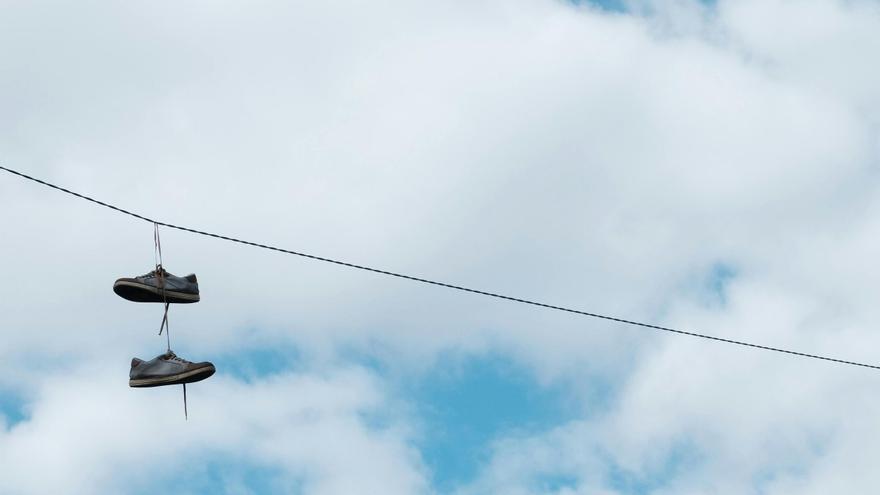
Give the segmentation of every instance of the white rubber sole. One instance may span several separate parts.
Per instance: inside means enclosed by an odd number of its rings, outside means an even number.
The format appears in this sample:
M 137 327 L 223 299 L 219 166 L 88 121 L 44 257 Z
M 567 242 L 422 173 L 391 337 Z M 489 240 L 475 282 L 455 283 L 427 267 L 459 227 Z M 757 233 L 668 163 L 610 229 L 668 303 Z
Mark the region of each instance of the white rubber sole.
M 210 374 L 204 378 L 206 378 L 215 372 L 215 368 L 212 366 L 209 368 L 205 367 L 170 376 L 153 378 L 134 379 L 130 379 L 129 384 L 132 387 L 142 387 L 160 385 L 180 382 L 180 381 L 197 375 L 204 374 L 210 369 Z

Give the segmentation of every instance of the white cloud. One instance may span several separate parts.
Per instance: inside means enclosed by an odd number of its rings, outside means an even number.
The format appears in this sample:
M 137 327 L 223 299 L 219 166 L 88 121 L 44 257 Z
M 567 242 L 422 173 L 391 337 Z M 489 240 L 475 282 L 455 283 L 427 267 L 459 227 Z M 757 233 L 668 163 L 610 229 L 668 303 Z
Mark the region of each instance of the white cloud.
M 549 1 L 282 5 L 189 4 L 106 5 L 11 4 L 0 24 L 0 144 L 5 164 L 160 219 L 295 249 L 583 309 L 660 322 L 734 338 L 873 362 L 876 273 L 870 269 L 877 242 L 878 66 L 871 62 L 880 44 L 880 16 L 874 3 L 818 1 L 804 2 L 720 2 L 716 9 L 686 2 L 642 4 L 641 15 L 621 15 Z M 534 438 L 506 440 L 474 489 L 511 493 L 535 488 L 511 472 L 522 466 L 579 473 L 584 494 L 611 489 L 587 475 L 605 465 L 580 448 L 593 445 L 633 472 L 645 472 L 682 437 L 708 460 L 668 483 L 675 492 L 739 493 L 767 469 L 784 472 L 766 486 L 775 493 L 861 491 L 873 481 L 863 466 L 841 460 L 866 456 L 858 441 L 872 435 L 871 373 L 641 331 L 444 291 L 165 230 L 163 238 L 168 269 L 200 274 L 203 302 L 171 312 L 175 346 L 202 357 L 246 347 L 297 345 L 311 370 L 334 369 L 343 350 L 364 348 L 390 362 L 394 373 L 417 373 L 448 348 L 510 352 L 548 381 L 600 374 L 618 386 L 612 410 Z M 214 418 L 190 421 L 180 446 L 162 444 L 160 432 L 176 428 L 178 413 L 119 387 L 128 356 L 158 353 L 158 309 L 118 301 L 109 291 L 113 278 L 148 271 L 152 259 L 151 228 L 7 177 L 0 181 L 7 277 L 0 298 L 8 303 L 0 350 L 0 387 L 26 394 L 32 417 L 1 436 L 0 457 L 19 463 L 8 489 L 28 493 L 96 480 L 114 488 L 137 467 L 136 445 L 146 444 L 178 460 L 207 441 L 210 449 L 240 449 L 258 429 L 299 438 L 307 422 L 274 417 L 270 405 L 283 390 L 301 390 L 302 402 L 282 401 L 281 415 L 320 404 L 310 442 L 289 451 L 256 446 L 246 454 L 318 480 L 308 491 L 338 494 L 393 479 L 401 493 L 423 490 L 426 478 L 409 447 L 405 416 L 388 438 L 357 423 L 355 410 L 393 400 L 369 378 L 291 379 L 244 385 L 218 375 L 203 403 L 218 404 L 243 394 L 248 399 Z M 721 261 L 738 268 L 724 308 L 704 308 L 688 286 Z M 51 438 L 59 442 L 52 479 L 36 476 Z M 85 432 L 109 424 L 73 462 L 67 459 Z M 338 413 L 324 395 L 341 390 L 355 395 Z M 347 443 L 372 452 L 369 458 L 338 456 Z M 133 414 L 139 428 L 115 421 Z M 208 438 L 223 429 L 221 447 Z
M 277 468 L 284 474 L 278 482 L 283 486 L 305 485 L 311 493 L 343 493 L 361 490 L 388 493 L 418 493 L 426 490 L 418 456 L 405 442 L 405 432 L 394 428 L 378 429 L 365 423 L 363 415 L 382 410 L 389 399 L 370 375 L 359 369 L 339 370 L 327 376 L 282 374 L 253 383 L 242 383 L 223 376 L 189 387 L 190 421 L 184 423 L 179 387 L 132 391 L 120 386 L 118 367 L 102 363 L 81 368 L 77 372 L 48 379 L 41 388 L 32 417 L 0 435 L 0 460 L 5 469 L 0 484 L 1 493 L 50 493 L 141 492 L 161 482 L 192 477 L 203 459 L 221 458 L 232 466 L 248 463 Z

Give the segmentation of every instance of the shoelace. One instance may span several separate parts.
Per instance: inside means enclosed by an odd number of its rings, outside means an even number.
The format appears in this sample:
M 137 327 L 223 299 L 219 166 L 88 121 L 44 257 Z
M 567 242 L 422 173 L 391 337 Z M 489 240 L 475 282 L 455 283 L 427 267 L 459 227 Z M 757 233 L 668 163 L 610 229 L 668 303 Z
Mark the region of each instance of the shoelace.
M 171 351 L 170 340 L 170 330 L 168 327 L 168 317 L 169 303 L 166 298 L 165 287 L 165 280 L 168 274 L 163 267 L 162 253 L 159 229 L 159 224 L 154 221 L 154 252 L 156 269 L 145 275 L 145 278 L 152 276 L 156 278 L 158 287 L 160 289 L 164 305 L 164 311 L 162 323 L 159 332 L 160 336 L 165 329 L 167 345 L 166 359 L 186 364 L 191 364 L 191 362 L 179 358 Z M 182 383 L 185 419 L 188 419 L 186 383 Z
M 164 357 L 165 360 L 174 361 L 186 364 L 192 364 L 192 362 L 186 360 L 178 357 L 175 353 L 169 349 Z M 184 409 L 185 415 L 185 419 L 188 419 L 187 397 L 186 388 L 186 383 L 182 383 L 183 393 Z
M 168 273 L 164 268 L 160 267 L 140 276 L 135 278 L 162 278 L 167 277 Z
M 193 364 L 190 361 L 180 358 L 175 354 L 170 351 L 165 355 L 165 359 L 168 360 L 179 362 L 185 364 Z
M 157 286 L 161 292 L 163 298 L 164 308 L 164 312 L 162 321 L 160 325 L 159 335 L 161 336 L 164 328 L 165 331 L 167 344 L 167 349 L 170 353 L 170 330 L 168 324 L 168 317 L 169 303 L 166 298 L 165 285 L 165 280 L 168 274 L 163 267 L 160 261 L 155 270 L 145 275 L 147 277 L 154 276 L 157 280 Z

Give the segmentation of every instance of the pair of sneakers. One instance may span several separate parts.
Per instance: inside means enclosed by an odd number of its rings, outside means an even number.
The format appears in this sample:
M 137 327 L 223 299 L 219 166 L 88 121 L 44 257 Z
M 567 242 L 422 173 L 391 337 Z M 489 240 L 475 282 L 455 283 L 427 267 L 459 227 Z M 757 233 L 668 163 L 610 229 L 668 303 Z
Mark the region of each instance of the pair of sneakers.
M 131 278 L 120 278 L 114 284 L 113 289 L 116 294 L 125 299 L 133 302 L 174 303 L 194 303 L 200 301 L 198 282 L 195 274 L 179 277 L 169 273 L 161 267 L 147 274 Z M 191 383 L 206 379 L 215 373 L 215 366 L 209 362 L 192 362 L 178 357 L 170 350 L 148 361 L 134 357 L 131 362 L 130 378 L 129 383 L 130 387 L 150 387 Z

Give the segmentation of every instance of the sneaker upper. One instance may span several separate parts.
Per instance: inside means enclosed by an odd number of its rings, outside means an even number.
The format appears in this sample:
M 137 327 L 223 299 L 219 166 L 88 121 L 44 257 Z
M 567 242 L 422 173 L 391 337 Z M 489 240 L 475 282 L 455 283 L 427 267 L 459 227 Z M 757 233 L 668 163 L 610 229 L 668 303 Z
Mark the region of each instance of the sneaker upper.
M 152 378 L 177 375 L 195 369 L 213 366 L 210 362 L 206 362 L 194 363 L 178 357 L 174 352 L 169 350 L 169 351 L 156 357 L 149 361 L 145 361 L 138 358 L 133 358 L 131 362 L 130 378 L 135 379 Z
M 118 281 L 125 281 L 134 282 L 153 287 L 187 293 L 198 294 L 199 290 L 197 278 L 195 274 L 191 274 L 181 277 L 172 274 L 161 268 L 155 270 L 143 275 L 132 278 L 123 278 Z M 164 285 L 160 287 L 160 275 Z

